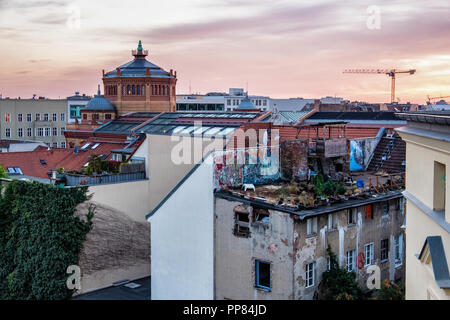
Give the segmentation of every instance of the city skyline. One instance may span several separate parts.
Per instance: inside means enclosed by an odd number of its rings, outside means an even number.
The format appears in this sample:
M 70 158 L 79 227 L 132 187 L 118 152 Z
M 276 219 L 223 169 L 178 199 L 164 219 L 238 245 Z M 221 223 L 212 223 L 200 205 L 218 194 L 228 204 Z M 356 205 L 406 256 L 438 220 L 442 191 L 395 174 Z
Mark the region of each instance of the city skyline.
M 414 75 L 399 75 L 397 79 L 396 96 L 400 98 L 400 102 L 425 103 L 427 96 L 450 95 L 450 40 L 444 35 L 450 26 L 447 16 L 450 5 L 436 1 L 421 2 L 417 1 L 349 1 L 343 4 L 326 1 L 304 2 L 300 5 L 294 1 L 249 1 L 227 0 L 213 2 L 198 0 L 189 2 L 177 1 L 158 3 L 151 1 L 135 1 L 133 7 L 123 10 L 119 1 L 36 1 L 0 0 L 0 39 L 7 50 L 0 51 L 1 70 L 0 93 L 5 97 L 31 98 L 33 94 L 54 98 L 70 96 L 76 91 L 92 95 L 101 81 L 102 70 L 110 71 L 132 59 L 130 50 L 135 49 L 140 39 L 149 53 L 148 60 L 167 70 L 174 69 L 178 74 L 177 93 L 199 92 L 224 91 L 231 87 L 247 88 L 251 95 L 266 95 L 274 98 L 339 96 L 346 99 L 373 102 L 388 102 L 390 97 L 390 77 L 383 75 L 342 74 L 345 68 L 382 68 L 417 69 Z M 375 17 L 379 9 L 379 25 L 370 29 L 368 20 Z

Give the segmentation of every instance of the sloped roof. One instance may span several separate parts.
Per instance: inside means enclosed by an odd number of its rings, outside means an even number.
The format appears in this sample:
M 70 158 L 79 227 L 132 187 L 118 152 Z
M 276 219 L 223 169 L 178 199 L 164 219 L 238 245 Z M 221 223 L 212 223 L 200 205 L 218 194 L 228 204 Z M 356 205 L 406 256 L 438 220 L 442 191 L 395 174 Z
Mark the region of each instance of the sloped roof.
M 85 145 L 89 142 L 88 147 L 83 150 L 80 148 L 78 153 L 74 153 L 74 149 L 68 149 L 54 148 L 49 150 L 40 148 L 33 151 L 23 152 L 18 152 L 0 153 L 0 165 L 5 168 L 12 167 L 19 167 L 25 176 L 29 176 L 43 178 L 48 178 L 48 174 L 52 169 L 56 169 L 62 166 L 66 170 L 80 170 L 89 160 L 89 156 L 93 154 L 100 154 L 106 156 L 106 159 L 109 159 L 111 155 L 111 150 L 124 148 L 130 145 L 123 140 L 109 141 L 101 142 L 103 141 L 92 138 L 81 144 L 81 146 Z M 45 161 L 44 165 L 41 160 Z M 94 149 L 91 148 L 97 145 Z
M 441 289 L 450 289 L 450 276 L 445 253 L 445 249 L 444 249 L 441 236 L 430 236 L 427 237 L 419 255 L 418 254 L 418 259 L 422 260 L 422 259 L 426 254 L 430 254 L 435 280 L 436 282 Z

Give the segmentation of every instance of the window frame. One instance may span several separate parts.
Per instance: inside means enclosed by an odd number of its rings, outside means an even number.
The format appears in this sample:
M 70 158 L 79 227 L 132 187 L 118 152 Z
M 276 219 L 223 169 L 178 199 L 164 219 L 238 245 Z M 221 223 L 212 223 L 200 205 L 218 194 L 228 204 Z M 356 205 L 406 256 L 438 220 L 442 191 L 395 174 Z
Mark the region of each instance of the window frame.
M 386 239 L 382 239 L 380 243 L 380 261 L 383 262 L 388 261 L 389 259 L 389 240 L 387 237 Z
M 374 259 L 374 242 L 371 242 L 364 245 L 364 251 L 365 261 L 364 267 L 369 267 L 367 266 L 373 265 Z M 369 254 L 368 253 L 368 248 L 370 249 Z M 368 261 L 369 258 L 369 263 Z
M 272 282 L 271 271 L 271 264 L 270 262 L 257 259 L 255 259 L 255 287 L 266 291 L 271 291 Z M 269 269 L 268 271 L 269 275 L 269 287 L 268 287 L 264 285 L 260 284 L 260 265 L 267 265 Z
M 348 250 L 346 254 L 346 268 L 347 272 L 350 272 L 355 271 L 356 267 L 356 250 Z M 349 264 L 349 260 L 351 260 L 351 264 Z M 351 266 L 351 269 L 348 268 Z
M 317 235 L 317 217 L 311 217 L 313 218 L 308 218 L 306 222 L 307 222 L 307 228 L 306 235 L 309 236 L 313 236 Z
M 316 267 L 316 263 L 314 260 L 313 262 L 307 263 L 305 267 L 305 288 L 315 287 L 313 286 L 315 286 L 316 274 L 315 276 Z M 312 266 L 312 270 L 311 268 Z

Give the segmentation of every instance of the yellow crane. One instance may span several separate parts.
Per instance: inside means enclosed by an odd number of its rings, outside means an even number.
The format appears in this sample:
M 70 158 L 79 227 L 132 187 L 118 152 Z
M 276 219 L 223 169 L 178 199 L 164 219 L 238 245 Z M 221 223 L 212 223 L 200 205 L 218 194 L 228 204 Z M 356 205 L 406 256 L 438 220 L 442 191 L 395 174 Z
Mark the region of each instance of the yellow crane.
M 395 84 L 396 74 L 407 73 L 411 74 L 412 76 L 416 71 L 416 69 L 403 70 L 393 69 L 346 69 L 342 72 L 345 73 L 350 73 L 371 74 L 385 74 L 391 77 L 391 102 L 392 104 L 395 100 Z

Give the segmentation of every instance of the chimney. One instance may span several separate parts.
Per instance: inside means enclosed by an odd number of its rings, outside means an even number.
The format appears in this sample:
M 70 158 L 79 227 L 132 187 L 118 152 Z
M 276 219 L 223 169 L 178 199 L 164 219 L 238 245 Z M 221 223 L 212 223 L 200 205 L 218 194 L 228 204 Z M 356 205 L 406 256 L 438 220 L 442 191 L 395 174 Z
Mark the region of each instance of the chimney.
M 106 70 L 102 69 L 102 74 L 104 78 L 105 75 L 105 71 Z
M 144 75 L 149 76 L 150 76 L 150 69 L 148 66 L 146 69 L 146 74 Z
M 177 75 L 177 71 L 174 71 L 174 76 L 176 79 Z
M 121 72 L 120 68 L 116 68 L 117 74 L 117 76 L 121 76 Z
M 173 69 L 170 69 L 170 76 L 173 76 Z

